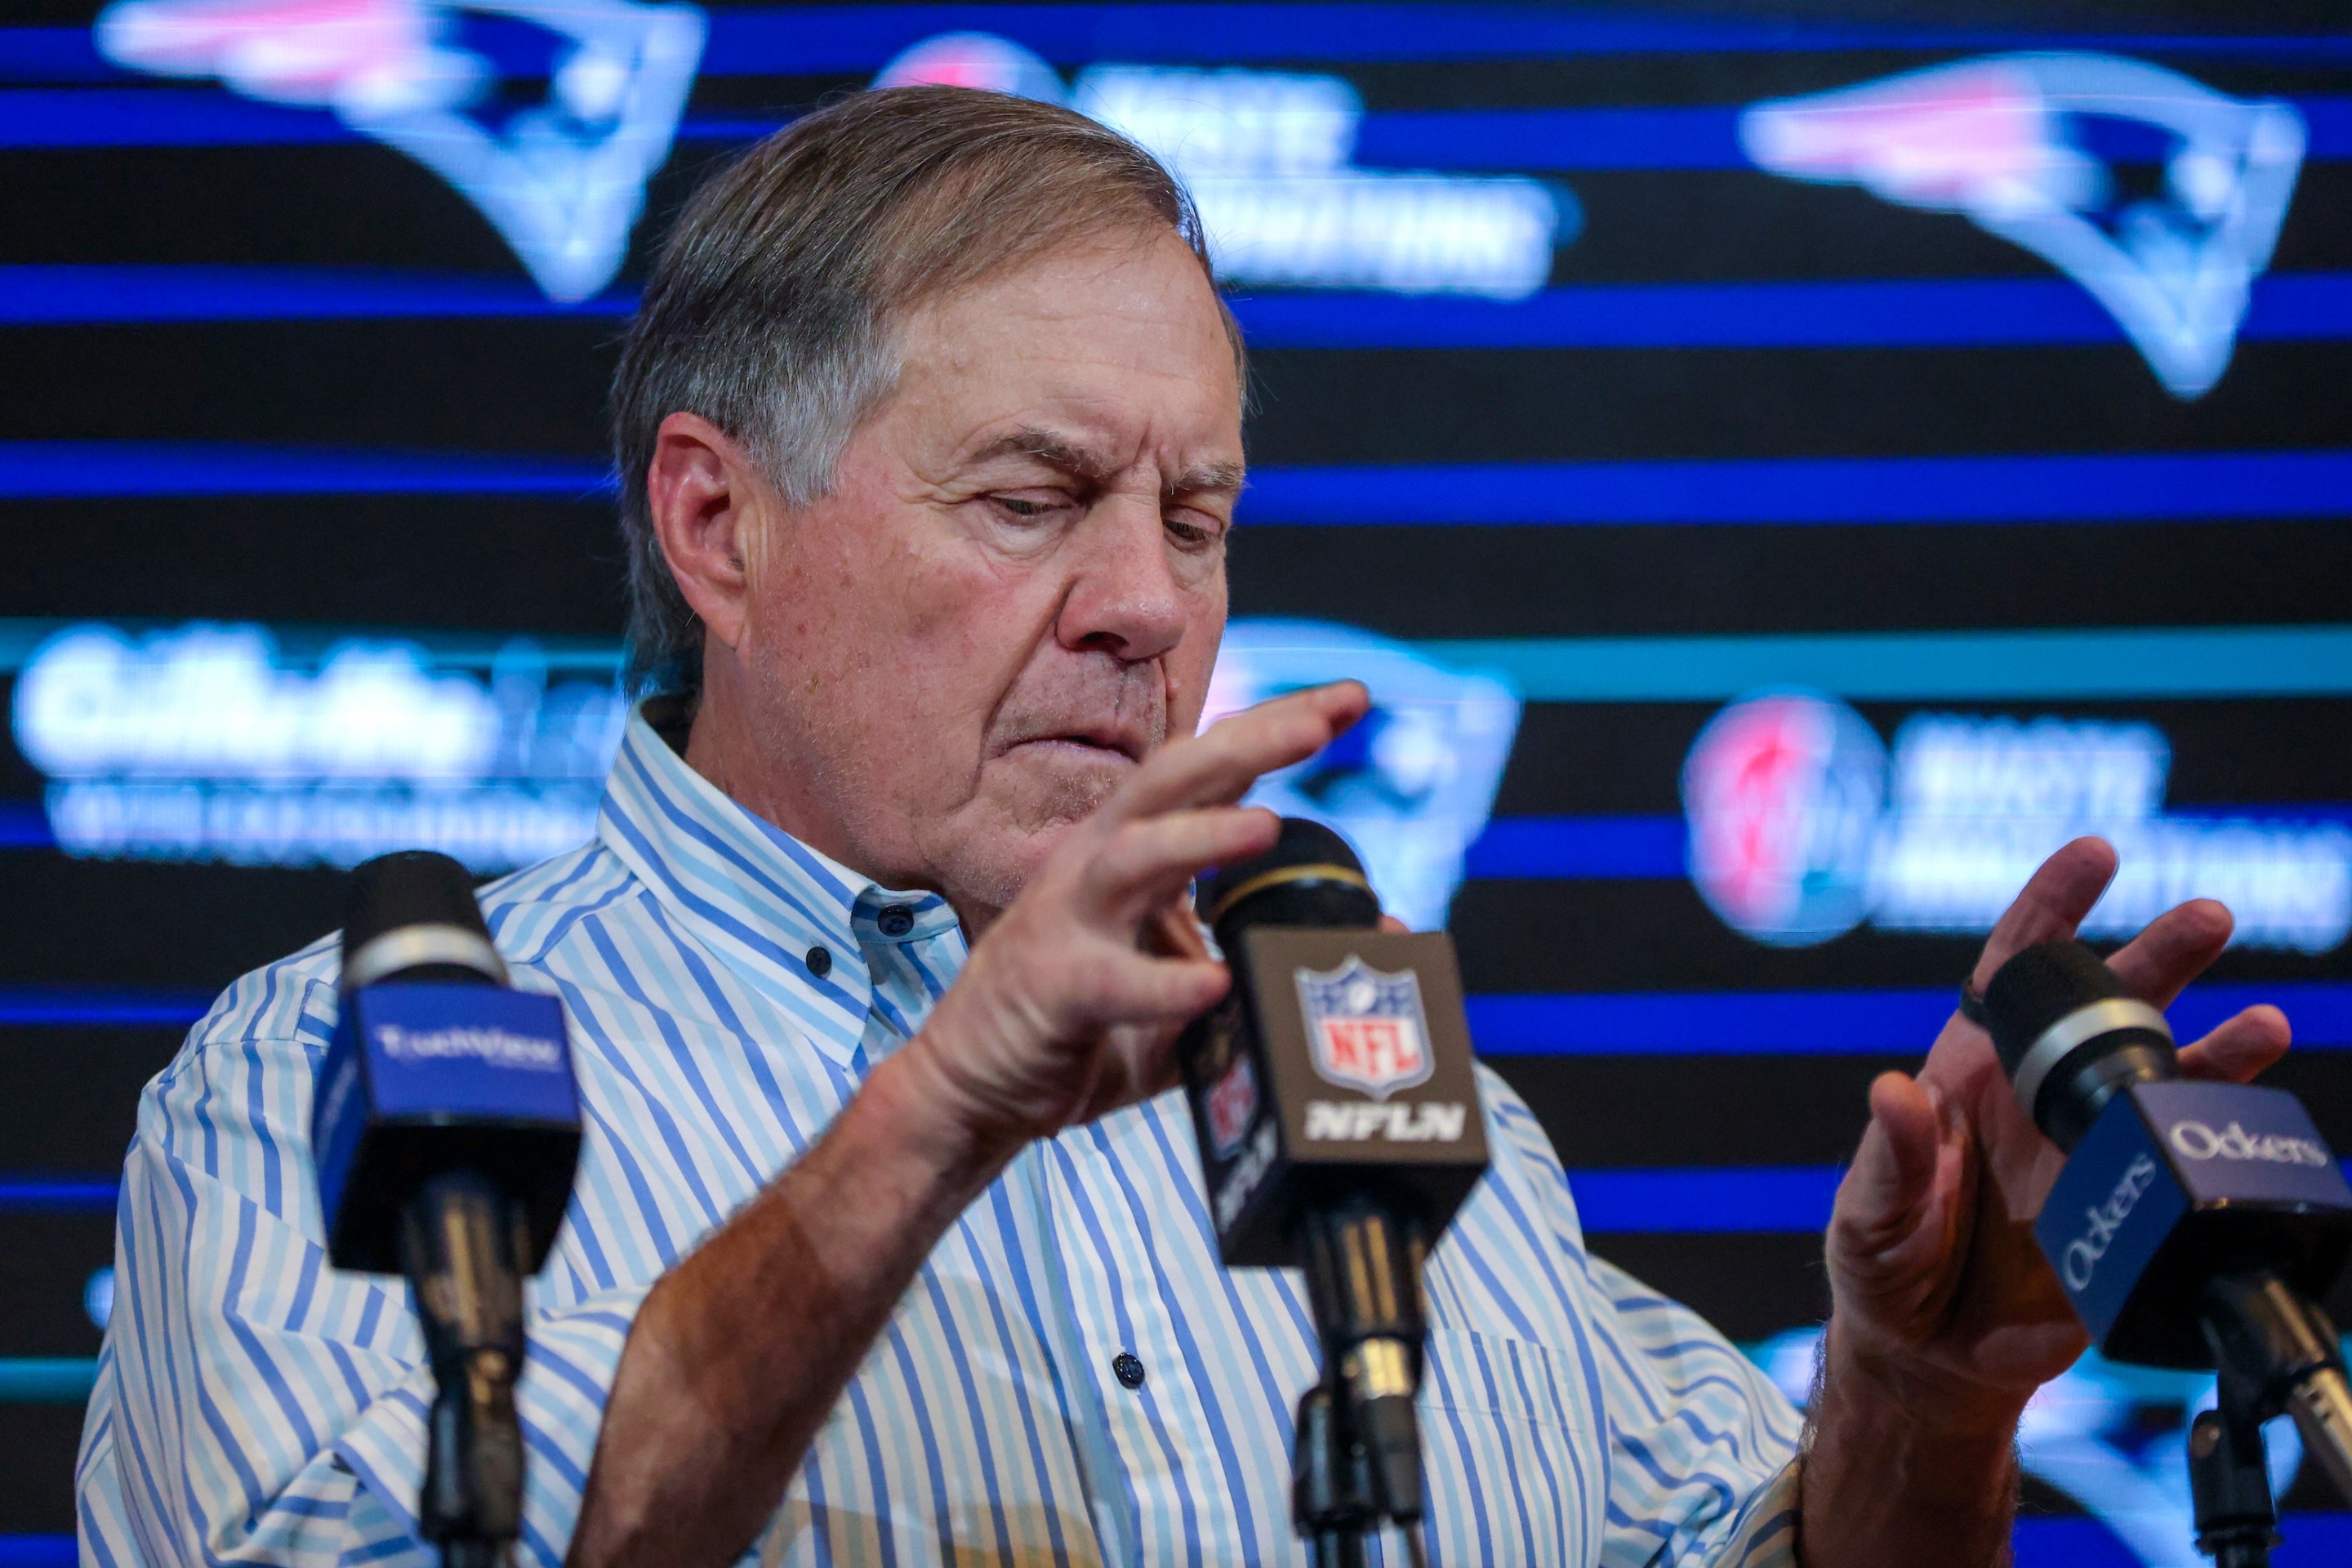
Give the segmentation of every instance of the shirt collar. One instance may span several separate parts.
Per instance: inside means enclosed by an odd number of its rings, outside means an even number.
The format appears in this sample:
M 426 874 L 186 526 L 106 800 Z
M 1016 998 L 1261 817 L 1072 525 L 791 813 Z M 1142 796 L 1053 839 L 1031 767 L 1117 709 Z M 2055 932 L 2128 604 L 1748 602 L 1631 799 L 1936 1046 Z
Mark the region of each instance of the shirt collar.
M 947 901 L 931 892 L 889 889 L 820 853 L 752 814 L 690 767 L 657 728 L 674 718 L 674 706 L 656 697 L 633 709 L 601 804 L 598 837 L 642 880 L 667 913 L 744 979 L 808 1022 L 820 1046 L 845 1062 L 853 1058 L 876 995 L 873 954 L 890 946 L 929 942 L 958 929 L 957 916 Z M 826 957 L 812 964 L 812 952 L 820 947 Z

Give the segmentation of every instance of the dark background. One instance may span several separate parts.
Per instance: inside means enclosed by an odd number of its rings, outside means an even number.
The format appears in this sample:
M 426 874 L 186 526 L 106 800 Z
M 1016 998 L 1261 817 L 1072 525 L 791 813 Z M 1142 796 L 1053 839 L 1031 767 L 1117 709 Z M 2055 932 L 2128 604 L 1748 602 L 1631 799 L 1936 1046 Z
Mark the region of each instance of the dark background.
M 1336 619 L 1407 639 L 2337 623 L 2352 619 L 2352 536 L 2340 519 L 1945 525 L 1250 526 L 1231 552 L 1234 614 Z M 2311 450 L 2352 447 L 2351 353 L 2342 338 L 2243 342 L 2218 388 L 2177 401 L 2121 336 L 2095 345 L 1727 350 L 1256 349 L 1252 462 L 1271 467 L 1628 459 Z M 619 550 L 604 500 L 364 494 L 48 499 L 0 495 L 0 617 L 617 637 Z M 597 310 L 509 317 L 0 324 L 0 441 L 169 442 L 549 455 L 595 464 L 621 316 Z M 56 997 L 199 998 L 337 924 L 339 871 L 72 859 L 32 832 L 0 855 L 0 1177 L 113 1180 L 142 1083 L 169 1059 L 185 1024 L 73 1024 Z M 0 141 L 0 291 L 26 265 L 388 268 L 520 280 L 512 255 L 476 209 L 430 172 L 378 144 L 59 147 Z M 1723 105 L 1845 86 L 2021 43 L 1916 36 L 1924 26 L 2102 35 L 2092 47 L 2131 53 L 2113 34 L 2314 32 L 2309 50 L 2174 49 L 2153 58 L 2227 93 L 2323 98 L 2352 93 L 2352 58 L 2308 5 L 2202 8 L 2119 5 L 1943 7 L 1930 20 L 1850 4 L 1776 6 L 1790 26 L 1828 28 L 1832 47 L 1717 47 L 1427 62 L 1303 57 L 1280 68 L 1344 75 L 1374 111 L 1463 108 Z M 1582 231 L 1558 253 L 1553 285 L 2058 276 L 2040 258 L 1953 216 L 1747 170 L 1547 170 L 1582 206 Z M 1858 931 L 1815 948 L 1767 948 L 1726 928 L 1683 878 L 1472 879 L 1451 921 L 1474 993 L 1757 992 L 1948 986 L 1968 970 L 1977 940 Z M 1624 1053 L 1497 1056 L 1574 1169 L 1836 1165 L 1853 1146 L 1871 1076 L 1911 1056 Z M 1857 703 L 1883 737 L 1917 709 L 2149 721 L 2171 739 L 2173 804 L 2329 809 L 2352 797 L 2352 699 Z M 1528 703 L 1496 808 L 1497 817 L 1676 816 L 1681 761 L 1718 702 Z M 1751 1342 L 1823 1315 L 1818 1236 L 1799 1226 L 1758 1231 L 1596 1234 L 1594 1246 Z M 99 1349 L 84 1286 L 110 1258 L 110 1215 L 31 1200 L 0 1205 L 0 1357 L 89 1358 Z M 68 1531 L 77 1404 L 0 1404 L 0 1532 Z M 2271 266 L 2280 275 L 2352 269 L 2352 164 L 2307 162 Z M 703 78 L 688 116 L 779 119 L 869 80 L 872 71 Z M 2352 1147 L 2351 1039 L 2319 1038 L 2275 1078 L 2304 1093 L 2329 1138 Z M 668 216 L 729 143 L 683 140 L 653 184 L 624 291 Z M 2237 983 L 2352 981 L 2343 948 L 2318 954 L 2232 952 L 2216 974 Z M 0 30 L 0 72 L 16 27 L 86 26 L 89 5 L 17 0 Z M 43 780 L 0 745 L 0 796 L 33 813 Z M 1752 19 L 1754 7 L 1667 6 L 1684 20 Z M 1907 27 L 1904 47 L 1857 47 L 1860 25 Z

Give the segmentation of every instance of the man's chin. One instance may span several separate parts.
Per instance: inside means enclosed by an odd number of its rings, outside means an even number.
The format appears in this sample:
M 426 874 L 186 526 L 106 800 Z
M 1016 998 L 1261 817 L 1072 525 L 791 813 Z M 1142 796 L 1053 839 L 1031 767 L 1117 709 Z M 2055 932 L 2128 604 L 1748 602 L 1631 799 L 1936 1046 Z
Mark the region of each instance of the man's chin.
M 1136 764 L 1114 752 L 1108 764 L 1066 754 L 1076 748 L 1055 747 L 1060 757 L 1020 756 L 1025 747 L 987 764 L 977 797 L 950 819 L 932 850 L 954 901 L 1002 909 L 1010 903 L 1066 837 L 1108 799 Z
M 991 765 L 1002 776 L 990 782 L 1006 806 L 1005 816 L 1023 830 L 1035 834 L 1066 827 L 1093 815 L 1139 765 L 1121 752 L 1057 742 L 1020 745 Z

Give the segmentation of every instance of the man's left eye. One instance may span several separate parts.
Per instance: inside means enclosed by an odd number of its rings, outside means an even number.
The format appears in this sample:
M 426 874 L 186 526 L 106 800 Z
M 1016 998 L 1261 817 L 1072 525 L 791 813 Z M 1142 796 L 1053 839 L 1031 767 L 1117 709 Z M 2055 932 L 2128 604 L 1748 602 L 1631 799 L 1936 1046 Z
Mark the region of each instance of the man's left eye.
M 1022 521 L 1049 520 L 1066 516 L 1080 503 L 1077 498 L 1059 489 L 1031 488 L 1016 492 L 993 492 L 986 499 L 1003 514 L 1012 520 Z
M 1189 548 L 1202 547 L 1215 543 L 1223 534 L 1223 525 L 1214 520 L 1197 515 L 1172 515 L 1164 519 L 1164 525 L 1169 533 L 1180 543 Z

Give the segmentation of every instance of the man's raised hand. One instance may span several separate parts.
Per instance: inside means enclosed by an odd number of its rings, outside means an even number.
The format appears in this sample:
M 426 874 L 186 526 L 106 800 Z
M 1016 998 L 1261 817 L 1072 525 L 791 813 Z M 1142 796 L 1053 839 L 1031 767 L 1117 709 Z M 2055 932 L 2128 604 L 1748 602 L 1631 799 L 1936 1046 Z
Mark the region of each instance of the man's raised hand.
M 1262 853 L 1275 843 L 1279 821 L 1272 813 L 1236 805 L 1258 776 L 1309 758 L 1359 720 L 1370 704 L 1364 687 L 1345 682 L 1288 694 L 1224 720 L 1203 733 L 1154 752 L 1093 816 L 1071 830 L 1027 886 L 976 943 L 968 964 L 908 1050 L 908 1067 L 922 1073 L 925 1091 L 987 1158 L 1006 1158 L 1026 1142 L 1094 1118 L 1173 1083 L 1173 1044 L 1185 1023 L 1223 997 L 1231 980 L 1224 965 L 1210 955 L 1181 900 L 1202 869 Z
M 2067 1369 L 2086 1342 L 2031 1231 L 2064 1159 L 2022 1113 L 1985 1031 L 1954 1014 L 1916 1078 L 1886 1072 L 1871 1088 L 1872 1121 L 1839 1193 L 1827 1243 L 1833 1298 L 1832 1359 L 1887 1373 L 1924 1412 L 1973 1410 L 1990 1419 L 2011 1418 L 2036 1386 Z M 1995 928 L 1970 979 L 1979 992 L 2006 961 L 2026 946 L 2073 933 L 2115 875 L 2116 855 L 2103 840 L 2079 838 L 2046 860 Z M 2170 910 L 2108 961 L 2131 994 L 2163 1008 L 2213 962 L 2228 942 L 2232 920 L 2221 903 L 2199 899 Z M 2260 1005 L 2239 1014 L 2180 1053 L 2185 1076 L 2247 1080 L 2278 1059 L 2289 1044 L 2288 1022 L 2277 1008 Z

